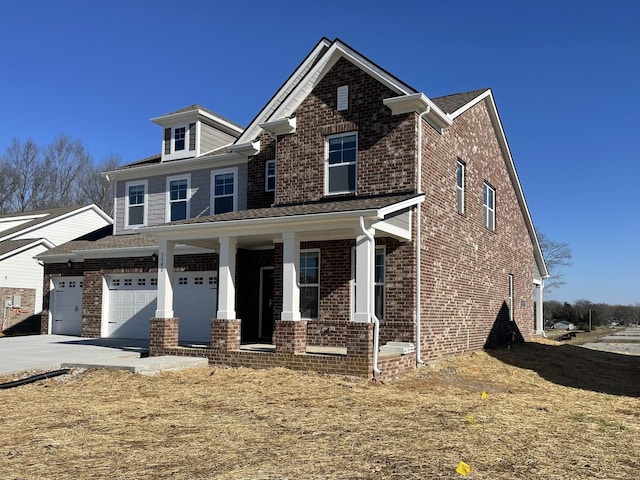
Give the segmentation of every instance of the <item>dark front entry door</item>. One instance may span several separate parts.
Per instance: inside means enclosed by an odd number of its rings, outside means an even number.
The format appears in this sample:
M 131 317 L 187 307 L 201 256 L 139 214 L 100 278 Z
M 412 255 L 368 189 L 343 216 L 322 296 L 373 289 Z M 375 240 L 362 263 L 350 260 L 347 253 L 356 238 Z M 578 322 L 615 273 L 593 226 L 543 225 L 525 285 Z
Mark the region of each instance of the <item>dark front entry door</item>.
M 273 330 L 273 298 L 274 276 L 274 267 L 262 267 L 260 270 L 260 307 L 259 330 L 259 336 L 261 340 L 267 340 L 271 341 Z

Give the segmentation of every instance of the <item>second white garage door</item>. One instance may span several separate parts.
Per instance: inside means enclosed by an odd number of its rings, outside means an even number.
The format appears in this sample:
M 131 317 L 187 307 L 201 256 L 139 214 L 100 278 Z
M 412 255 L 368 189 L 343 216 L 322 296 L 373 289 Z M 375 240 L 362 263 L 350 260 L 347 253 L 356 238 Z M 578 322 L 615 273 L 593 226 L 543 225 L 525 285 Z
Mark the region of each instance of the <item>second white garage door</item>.
M 108 323 L 107 336 L 117 338 L 149 339 L 149 319 L 155 315 L 157 292 L 157 274 L 144 274 L 123 274 L 106 276 L 109 293 Z M 217 272 L 177 272 L 174 276 L 174 315 L 180 318 L 179 339 L 185 342 L 208 342 L 210 338 L 210 319 L 215 317 L 217 306 Z

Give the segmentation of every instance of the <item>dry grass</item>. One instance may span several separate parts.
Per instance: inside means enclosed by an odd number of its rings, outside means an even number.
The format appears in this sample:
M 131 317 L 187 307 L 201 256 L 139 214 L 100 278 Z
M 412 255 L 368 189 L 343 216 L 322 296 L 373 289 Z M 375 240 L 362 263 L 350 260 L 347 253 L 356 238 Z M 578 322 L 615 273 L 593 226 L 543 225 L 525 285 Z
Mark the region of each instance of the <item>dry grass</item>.
M 613 479 L 636 478 L 640 467 L 637 442 L 640 437 L 640 357 L 604 354 L 572 346 L 530 344 L 516 349 L 481 352 L 436 362 L 386 385 L 347 377 L 294 372 L 282 369 L 265 370 L 206 368 L 144 376 L 117 371 L 88 371 L 0 392 L 4 412 L 0 432 L 0 476 L 4 479 L 281 479 L 396 479 L 463 478 L 454 470 L 461 459 L 472 467 L 469 479 Z M 575 373 L 578 369 L 592 368 L 598 363 L 598 370 Z M 595 377 L 610 374 L 609 380 Z

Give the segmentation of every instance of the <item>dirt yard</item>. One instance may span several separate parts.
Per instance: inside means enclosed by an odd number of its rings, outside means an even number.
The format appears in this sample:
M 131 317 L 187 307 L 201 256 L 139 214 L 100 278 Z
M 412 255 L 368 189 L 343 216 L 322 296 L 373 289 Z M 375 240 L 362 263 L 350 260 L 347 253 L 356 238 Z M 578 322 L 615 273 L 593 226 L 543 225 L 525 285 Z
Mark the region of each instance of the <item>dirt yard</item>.
M 579 479 L 636 479 L 640 470 L 638 443 L 640 436 L 640 358 L 592 351 L 547 340 L 515 348 L 474 353 L 441 361 L 384 384 L 354 378 L 295 372 L 282 369 L 267 370 L 204 368 L 145 376 L 116 371 L 83 371 L 0 392 L 3 415 L 0 432 L 0 476 L 4 479 L 274 479 Z M 472 467 L 466 477 L 455 472 L 460 460 Z M 0 382 L 16 379 L 3 377 Z

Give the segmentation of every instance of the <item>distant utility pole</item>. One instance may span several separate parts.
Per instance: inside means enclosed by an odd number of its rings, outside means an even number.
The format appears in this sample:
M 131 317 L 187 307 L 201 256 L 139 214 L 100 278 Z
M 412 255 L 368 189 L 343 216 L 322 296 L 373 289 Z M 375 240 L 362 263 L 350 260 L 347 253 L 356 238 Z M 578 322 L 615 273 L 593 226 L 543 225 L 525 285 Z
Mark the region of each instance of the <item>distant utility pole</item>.
M 592 330 L 592 312 L 590 308 L 589 310 L 589 332 L 593 331 Z

